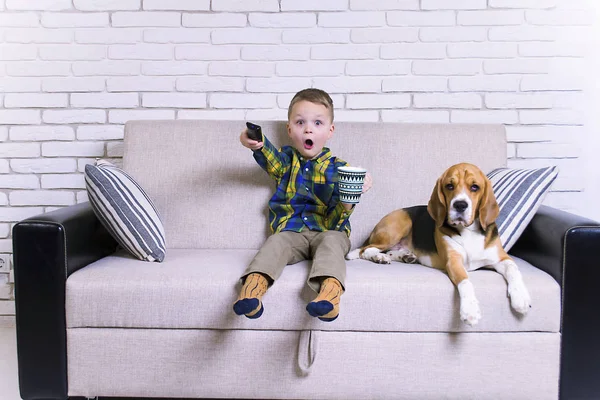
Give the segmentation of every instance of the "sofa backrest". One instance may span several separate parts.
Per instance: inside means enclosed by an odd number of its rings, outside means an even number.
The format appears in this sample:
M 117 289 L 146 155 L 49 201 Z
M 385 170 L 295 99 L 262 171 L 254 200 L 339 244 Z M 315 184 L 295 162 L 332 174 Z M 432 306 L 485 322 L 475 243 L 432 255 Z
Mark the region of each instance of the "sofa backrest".
M 267 221 L 267 203 L 274 190 L 274 182 L 255 162 L 251 151 L 240 144 L 239 137 L 246 124 L 242 121 L 184 120 L 170 121 L 131 121 L 126 124 L 125 133 L 123 167 L 137 180 L 157 206 L 164 224 L 167 248 L 205 248 L 258 249 L 270 233 Z M 447 167 L 460 162 L 469 162 L 477 165 L 486 173 L 494 168 L 506 165 L 507 151 L 505 128 L 501 125 L 422 124 L 344 122 L 337 122 L 334 135 L 328 144 L 334 154 L 352 165 L 366 167 L 373 177 L 373 188 L 363 196 L 351 218 L 353 248 L 363 243 L 376 223 L 386 214 L 398 208 L 427 203 L 437 179 Z M 252 121 L 261 125 L 266 136 L 278 146 L 288 144 L 285 121 Z

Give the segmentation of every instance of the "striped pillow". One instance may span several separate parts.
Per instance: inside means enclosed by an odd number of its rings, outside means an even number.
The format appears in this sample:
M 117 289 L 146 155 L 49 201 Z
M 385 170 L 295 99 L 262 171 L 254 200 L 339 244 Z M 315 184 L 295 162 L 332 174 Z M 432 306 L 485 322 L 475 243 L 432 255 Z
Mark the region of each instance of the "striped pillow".
M 122 247 L 129 251 L 132 255 L 141 260 L 148 261 L 163 261 L 166 252 L 164 228 L 157 211 L 151 200 L 131 176 L 106 160 L 98 160 L 95 165 L 89 164 L 85 166 L 85 179 L 88 196 L 94 212 L 104 226 Z
M 496 223 L 498 227 L 500 238 L 506 252 L 513 246 L 537 211 L 550 187 L 558 175 L 558 170 L 556 166 L 536 169 L 521 169 L 499 168 L 494 170 L 487 174 L 491 182 L 500 210 Z

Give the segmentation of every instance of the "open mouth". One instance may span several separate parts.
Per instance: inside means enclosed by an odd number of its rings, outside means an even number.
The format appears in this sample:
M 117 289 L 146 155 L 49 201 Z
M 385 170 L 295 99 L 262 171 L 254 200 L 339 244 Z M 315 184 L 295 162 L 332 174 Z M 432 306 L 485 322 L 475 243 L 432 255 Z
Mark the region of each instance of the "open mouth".
M 304 148 L 308 150 L 312 149 L 314 145 L 313 141 L 310 139 L 306 139 L 304 142 Z

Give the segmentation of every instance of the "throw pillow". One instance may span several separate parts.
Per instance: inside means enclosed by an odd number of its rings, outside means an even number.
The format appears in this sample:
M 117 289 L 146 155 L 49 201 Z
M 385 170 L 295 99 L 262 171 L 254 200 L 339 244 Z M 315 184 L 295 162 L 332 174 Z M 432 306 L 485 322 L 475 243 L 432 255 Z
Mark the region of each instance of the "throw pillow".
M 558 174 L 558 170 L 556 166 L 536 169 L 522 169 L 500 168 L 494 170 L 487 174 L 491 182 L 496 199 L 499 205 L 500 212 L 496 222 L 502 244 L 507 252 L 513 246 L 537 211 Z
M 104 226 L 121 246 L 138 259 L 146 261 L 163 261 L 166 252 L 164 228 L 154 204 L 136 181 L 124 171 L 106 160 L 98 160 L 95 165 L 89 164 L 85 166 L 85 179 L 88 196 L 94 212 Z

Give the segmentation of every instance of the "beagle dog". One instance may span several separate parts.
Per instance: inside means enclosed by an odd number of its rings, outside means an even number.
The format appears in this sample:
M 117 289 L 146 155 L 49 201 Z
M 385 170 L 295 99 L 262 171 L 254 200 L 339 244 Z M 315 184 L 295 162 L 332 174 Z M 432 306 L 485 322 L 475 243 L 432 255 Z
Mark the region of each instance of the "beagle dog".
M 366 245 L 348 253 L 347 259 L 363 259 L 385 264 L 397 261 L 408 263 L 418 262 L 423 265 L 444 270 L 458 290 L 460 298 L 460 319 L 470 326 L 476 325 L 482 316 L 468 272 L 488 265 L 506 278 L 512 309 L 521 314 L 527 313 L 530 307 L 530 296 L 516 264 L 503 249 L 495 222 L 500 210 L 492 190 L 491 182 L 479 168 L 472 164 L 462 163 L 449 167 L 437 181 L 427 206 L 418 206 L 396 210 L 383 217 L 371 233 Z

